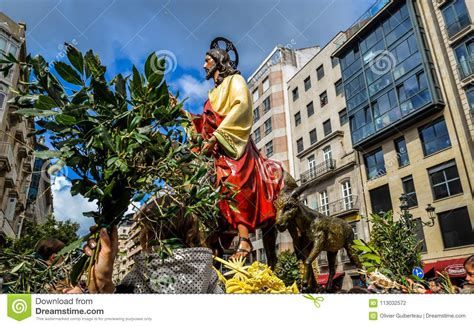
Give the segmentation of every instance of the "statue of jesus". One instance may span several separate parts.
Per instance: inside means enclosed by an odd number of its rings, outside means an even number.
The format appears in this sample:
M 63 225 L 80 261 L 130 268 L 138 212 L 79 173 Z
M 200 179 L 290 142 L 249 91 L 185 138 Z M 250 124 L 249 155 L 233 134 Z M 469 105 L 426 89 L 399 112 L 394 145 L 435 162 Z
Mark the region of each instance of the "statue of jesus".
M 206 72 L 206 78 L 214 81 L 215 87 L 209 91 L 208 98 L 204 105 L 203 113 L 199 115 L 188 114 L 192 122 L 193 127 L 190 133 L 199 134 L 204 142 L 201 153 L 213 157 L 217 178 L 217 185 L 222 185 L 222 191 L 228 191 L 224 183 L 233 184 L 230 190 L 235 192 L 235 204 L 223 199 L 219 204 L 220 213 L 234 229 L 238 230 L 239 242 L 233 257 L 247 257 L 253 249 L 248 234 L 263 225 L 271 225 L 275 222 L 276 211 L 273 203 L 283 186 L 283 170 L 280 163 L 266 158 L 259 152 L 250 136 L 253 122 L 253 115 L 252 98 L 245 80 L 237 69 L 237 62 L 231 60 L 228 52 L 230 48 L 237 54 L 234 45 L 225 39 L 227 43 L 226 50 L 213 45 L 205 55 L 204 68 Z

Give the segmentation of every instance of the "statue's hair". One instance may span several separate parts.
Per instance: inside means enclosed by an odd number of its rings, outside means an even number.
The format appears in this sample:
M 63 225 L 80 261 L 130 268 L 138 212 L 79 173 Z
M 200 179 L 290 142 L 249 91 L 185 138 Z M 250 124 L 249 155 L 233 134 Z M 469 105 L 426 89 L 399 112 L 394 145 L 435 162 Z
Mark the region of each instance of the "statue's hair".
M 215 48 L 207 51 L 206 55 L 209 55 L 215 62 L 217 66 L 219 73 L 217 84 L 220 84 L 223 80 L 225 78 L 232 75 L 236 74 L 240 74 L 240 71 L 236 69 L 232 66 L 230 58 L 228 54 L 225 50 L 219 48 Z

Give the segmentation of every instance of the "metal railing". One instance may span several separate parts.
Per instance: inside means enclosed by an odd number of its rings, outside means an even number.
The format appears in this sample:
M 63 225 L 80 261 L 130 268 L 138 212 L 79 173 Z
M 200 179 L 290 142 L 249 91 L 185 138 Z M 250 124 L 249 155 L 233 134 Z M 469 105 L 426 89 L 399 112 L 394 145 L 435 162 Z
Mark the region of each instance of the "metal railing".
M 353 35 L 357 33 L 365 24 L 383 8 L 386 4 L 390 2 L 390 0 L 377 0 L 363 15 L 359 17 L 355 23 L 347 30 L 347 37 L 349 38 Z
M 359 209 L 359 204 L 358 195 L 353 195 L 328 203 L 329 204 L 325 207 L 320 207 L 319 206 L 318 211 L 325 214 L 327 209 L 329 213 L 328 216 L 339 214 L 350 210 Z
M 336 161 L 333 159 L 329 160 L 327 160 L 315 166 L 304 172 L 300 175 L 301 183 L 305 183 L 313 180 L 330 171 L 334 170 L 336 167 Z
M 14 161 L 14 158 L 12 146 L 10 143 L 4 142 L 0 142 L 0 158 L 7 158 L 8 162 L 9 165 L 12 166 Z
M 461 79 L 464 79 L 474 74 L 474 55 L 470 55 L 470 56 L 461 60 L 458 60 L 458 67 L 460 74 Z
M 0 232 L 3 232 L 6 236 L 11 238 L 15 238 L 15 233 L 12 227 L 2 211 L 0 211 Z

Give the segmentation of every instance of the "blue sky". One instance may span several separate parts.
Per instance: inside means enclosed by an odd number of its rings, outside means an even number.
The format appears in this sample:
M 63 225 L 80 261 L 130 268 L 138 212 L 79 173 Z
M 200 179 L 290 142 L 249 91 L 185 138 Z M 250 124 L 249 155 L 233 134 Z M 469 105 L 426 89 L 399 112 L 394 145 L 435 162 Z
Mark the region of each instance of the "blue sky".
M 63 42 L 74 43 L 82 52 L 91 48 L 99 55 L 111 74 L 130 72 L 132 64 L 141 67 L 151 52 L 169 53 L 171 67 L 166 77 L 168 82 L 175 91 L 179 90 L 183 97 L 189 97 L 186 108 L 198 112 L 212 84 L 205 81 L 202 67 L 204 55 L 214 37 L 223 36 L 232 40 L 237 46 L 240 57 L 239 67 L 244 77 L 248 77 L 276 45 L 294 44 L 296 48 L 318 45 L 324 46 L 338 32 L 346 29 L 360 17 L 375 0 L 220 0 L 173 0 L 0 0 L 0 10 L 16 21 L 27 23 L 27 50 L 34 54 L 40 53 L 49 61 L 61 58 Z M 72 198 L 69 193 L 69 186 L 66 180 L 60 179 L 53 186 L 55 214 L 58 219 L 71 218 L 82 223 L 81 233 L 85 232 L 89 222 L 80 213 L 94 208 L 81 197 Z

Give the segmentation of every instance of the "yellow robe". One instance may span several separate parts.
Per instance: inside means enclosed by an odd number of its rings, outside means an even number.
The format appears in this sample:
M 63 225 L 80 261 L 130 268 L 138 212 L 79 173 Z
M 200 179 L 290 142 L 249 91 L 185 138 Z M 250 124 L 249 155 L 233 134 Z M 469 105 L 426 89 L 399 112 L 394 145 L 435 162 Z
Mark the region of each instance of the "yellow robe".
M 253 112 L 251 95 L 245 80 L 240 74 L 237 74 L 226 77 L 221 84 L 209 91 L 209 100 L 214 111 L 220 115 L 225 117 L 213 134 L 226 153 L 230 157 L 237 161 L 243 154 L 249 139 L 253 122 Z

